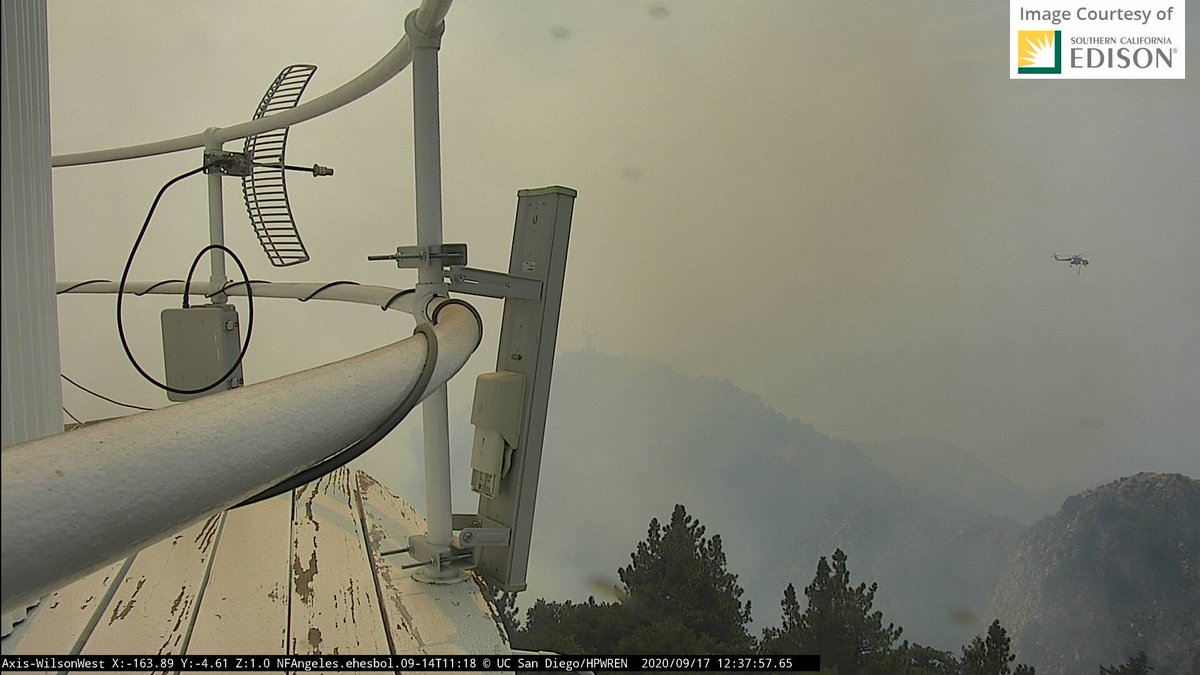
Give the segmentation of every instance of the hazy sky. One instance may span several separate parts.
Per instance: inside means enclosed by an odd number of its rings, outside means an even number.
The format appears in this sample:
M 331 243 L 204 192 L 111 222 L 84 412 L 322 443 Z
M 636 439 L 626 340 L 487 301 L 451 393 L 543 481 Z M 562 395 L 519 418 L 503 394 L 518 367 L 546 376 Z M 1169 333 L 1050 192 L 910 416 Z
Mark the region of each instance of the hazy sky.
M 762 396 L 770 406 L 833 435 L 862 441 L 928 434 L 955 443 L 1027 486 L 1085 486 L 1137 470 L 1200 472 L 1200 74 L 1173 81 L 1009 81 L 1007 2 L 478 2 L 458 0 L 448 18 L 441 59 L 445 240 L 468 242 L 473 266 L 506 269 L 517 189 L 558 183 L 578 189 L 558 348 L 580 349 L 587 323 L 601 351 L 649 355 L 692 374 L 719 376 Z M 376 62 L 399 38 L 408 4 L 391 2 L 152 2 L 56 0 L 49 4 L 54 151 L 73 152 L 176 136 L 247 120 L 278 70 L 294 62 L 320 66 L 305 99 L 331 90 Z M 410 79 L 407 72 L 356 104 L 292 129 L 288 160 L 335 167 L 332 180 L 288 176 L 291 201 L 313 262 L 296 268 L 272 269 L 255 242 L 234 180 L 226 189 L 227 237 L 257 278 L 298 281 L 348 280 L 408 287 L 416 275 L 364 257 L 414 243 Z M 169 178 L 200 164 L 199 150 L 159 158 L 54 170 L 55 221 L 59 279 L 116 278 L 155 191 Z M 355 354 L 411 332 L 410 318 L 365 307 L 263 300 L 245 375 L 255 381 Z M 116 340 L 111 297 L 73 296 L 59 301 L 64 372 L 107 393 L 141 403 L 165 401 L 127 365 Z M 179 278 L 208 238 L 204 181 L 194 177 L 165 198 L 135 266 L 136 279 Z M 136 352 L 161 373 L 159 310 L 178 301 L 140 298 L 125 305 Z M 466 402 L 476 373 L 493 369 L 500 302 L 481 300 L 489 338 L 451 389 L 452 402 Z M 112 416 L 113 408 L 68 388 L 66 406 L 83 418 Z M 1050 259 L 1052 253 L 1087 255 L 1092 263 L 1081 275 Z M 1188 42 L 1199 40 L 1191 12 Z

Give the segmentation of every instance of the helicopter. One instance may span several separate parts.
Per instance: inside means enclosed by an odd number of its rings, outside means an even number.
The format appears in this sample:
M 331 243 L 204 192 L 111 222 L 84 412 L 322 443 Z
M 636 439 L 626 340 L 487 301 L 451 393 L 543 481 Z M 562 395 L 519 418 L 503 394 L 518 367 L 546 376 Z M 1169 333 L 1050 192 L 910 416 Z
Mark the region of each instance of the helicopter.
M 1053 258 L 1057 261 L 1062 262 L 1067 262 L 1071 267 L 1075 267 L 1078 273 L 1085 266 L 1090 264 L 1088 260 L 1081 255 L 1065 256 L 1060 256 L 1057 254 L 1053 254 Z

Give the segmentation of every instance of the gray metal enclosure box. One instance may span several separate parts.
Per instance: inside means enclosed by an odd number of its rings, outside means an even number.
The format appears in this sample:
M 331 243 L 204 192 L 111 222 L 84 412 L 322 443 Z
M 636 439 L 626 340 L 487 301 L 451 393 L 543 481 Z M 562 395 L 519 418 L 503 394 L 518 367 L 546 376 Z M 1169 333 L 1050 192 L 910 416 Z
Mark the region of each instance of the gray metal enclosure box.
M 176 389 L 191 390 L 209 385 L 229 370 L 237 360 L 241 350 L 237 311 L 231 304 L 213 304 L 185 309 L 165 309 L 161 315 L 166 376 L 167 385 Z M 220 384 L 204 392 L 192 394 L 168 393 L 168 398 L 173 401 L 184 401 L 242 386 L 242 368 L 240 363 L 236 370 Z
M 513 243 L 508 273 L 513 276 L 537 279 L 542 282 L 541 300 L 505 299 L 496 370 L 517 372 L 525 376 L 526 386 L 519 446 L 513 454 L 511 470 L 501 479 L 499 493 L 494 499 L 481 495 L 478 513 L 486 521 L 511 528 L 510 547 L 482 547 L 477 570 L 490 583 L 502 590 L 513 592 L 526 588 L 526 576 L 551 379 L 573 208 L 576 192 L 568 187 L 554 187 L 519 191 Z

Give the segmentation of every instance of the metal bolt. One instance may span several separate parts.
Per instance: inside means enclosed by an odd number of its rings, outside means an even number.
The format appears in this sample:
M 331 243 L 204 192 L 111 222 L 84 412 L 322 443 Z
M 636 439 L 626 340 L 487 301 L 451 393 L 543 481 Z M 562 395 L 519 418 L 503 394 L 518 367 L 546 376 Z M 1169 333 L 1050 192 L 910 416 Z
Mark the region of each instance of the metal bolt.
M 368 261 L 383 261 L 394 260 L 398 261 L 408 259 L 425 260 L 426 256 L 424 252 L 416 252 L 410 253 L 396 252 L 398 253 L 385 255 L 368 255 Z

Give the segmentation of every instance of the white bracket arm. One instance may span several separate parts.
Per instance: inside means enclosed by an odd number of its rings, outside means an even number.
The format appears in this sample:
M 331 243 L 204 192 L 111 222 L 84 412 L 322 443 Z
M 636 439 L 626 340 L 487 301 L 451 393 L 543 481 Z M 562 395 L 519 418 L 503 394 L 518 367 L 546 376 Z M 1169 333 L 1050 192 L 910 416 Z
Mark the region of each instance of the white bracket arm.
M 537 301 L 541 299 L 543 283 L 539 280 L 521 277 L 503 273 L 467 267 L 451 267 L 447 273 L 450 290 L 480 296 L 495 298 L 510 298 Z

